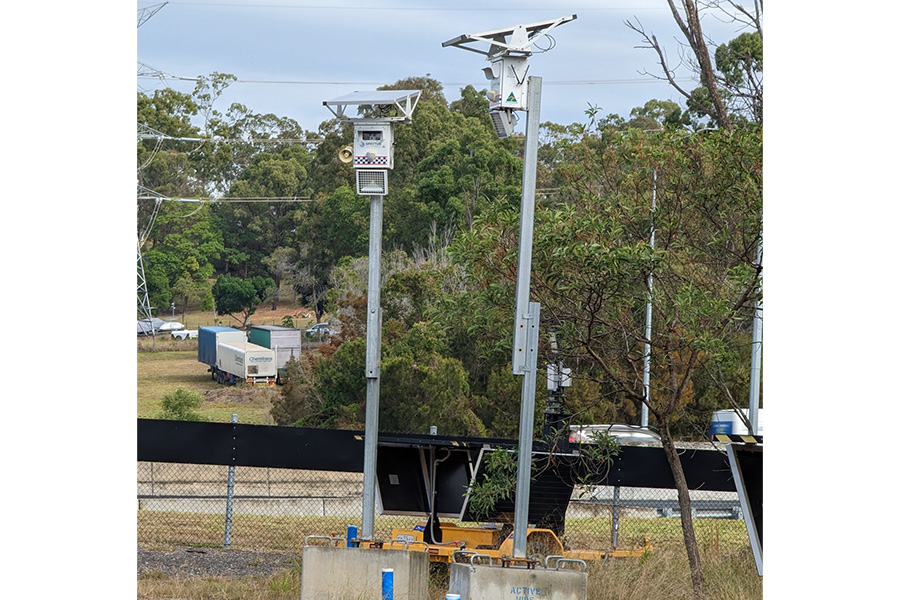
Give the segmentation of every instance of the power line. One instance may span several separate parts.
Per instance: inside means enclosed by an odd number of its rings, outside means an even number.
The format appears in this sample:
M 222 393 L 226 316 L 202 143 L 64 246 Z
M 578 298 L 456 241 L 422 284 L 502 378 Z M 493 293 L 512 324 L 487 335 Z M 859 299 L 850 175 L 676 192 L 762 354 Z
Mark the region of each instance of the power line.
M 137 195 L 137 200 L 171 201 L 189 203 L 230 203 L 253 202 L 265 203 L 280 202 L 307 202 L 312 201 L 312 198 L 307 196 L 290 196 L 268 197 L 259 196 L 255 197 L 225 196 L 217 198 L 208 197 L 202 198 L 176 198 L 162 197 L 155 192 L 149 190 L 142 195 Z
M 278 85 L 365 85 L 375 86 L 389 85 L 394 82 L 331 81 L 272 80 L 235 79 L 232 83 Z M 583 85 L 614 85 L 652 83 L 659 83 L 659 79 L 647 78 L 634 78 L 633 79 L 583 80 L 543 81 L 544 85 L 578 86 Z M 138 79 L 147 79 L 156 78 L 198 82 L 204 79 L 203 77 L 184 77 L 168 75 L 145 75 L 139 74 Z M 466 82 L 439 82 L 444 86 L 456 86 L 475 85 L 471 80 Z M 675 79 L 682 82 L 696 81 L 696 78 L 684 77 Z
M 232 143 L 302 143 L 315 144 L 322 143 L 324 140 L 320 138 L 235 138 L 213 137 L 209 138 L 195 137 L 175 137 L 164 134 L 142 123 L 138 123 L 138 139 L 154 139 L 160 142 L 164 140 L 169 141 L 195 142 Z
M 446 11 L 483 12 L 510 12 L 510 7 L 499 8 L 495 7 L 433 7 L 391 7 L 367 5 L 342 6 L 324 5 L 278 4 L 261 4 L 241 2 L 228 3 L 224 2 L 182 2 L 174 1 L 169 4 L 182 6 L 252 8 L 300 9 L 313 10 L 338 10 L 342 11 L 351 10 L 411 12 L 442 12 Z M 623 7 L 591 7 L 577 8 L 577 12 L 605 12 L 670 10 L 666 6 L 638 7 L 627 6 Z M 539 8 L 524 7 L 520 9 L 534 12 L 543 11 L 551 11 L 558 12 L 560 8 Z

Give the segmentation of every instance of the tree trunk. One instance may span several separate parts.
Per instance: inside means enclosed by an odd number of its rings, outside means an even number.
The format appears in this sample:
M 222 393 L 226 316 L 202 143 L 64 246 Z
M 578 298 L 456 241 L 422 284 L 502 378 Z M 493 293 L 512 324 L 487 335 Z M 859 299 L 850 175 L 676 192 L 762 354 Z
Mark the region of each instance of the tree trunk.
M 682 19 L 673 0 L 667 0 L 675 20 L 689 44 L 698 62 L 701 83 L 709 93 L 714 113 L 710 115 L 719 127 L 728 130 L 732 130 L 733 126 L 719 91 L 716 85 L 715 72 L 703 32 L 696 3 L 692 0 L 682 0 L 682 5 L 685 11 L 687 22 Z
M 274 279 L 275 281 L 275 290 L 273 295 L 272 300 L 271 310 L 276 312 L 280 293 L 281 281 L 282 278 L 280 276 L 276 275 Z
M 681 516 L 682 531 L 689 562 L 694 598 L 703 599 L 703 575 L 699 551 L 693 527 L 690 495 L 682 465 L 669 430 L 668 417 L 658 420 L 659 429 L 662 445 L 673 475 L 677 492 Z

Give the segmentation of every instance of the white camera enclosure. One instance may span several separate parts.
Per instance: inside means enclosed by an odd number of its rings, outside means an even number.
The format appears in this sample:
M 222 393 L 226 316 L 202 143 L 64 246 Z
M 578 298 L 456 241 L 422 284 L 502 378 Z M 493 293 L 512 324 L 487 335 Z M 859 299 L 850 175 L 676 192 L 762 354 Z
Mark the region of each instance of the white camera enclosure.
M 371 168 L 376 167 L 393 169 L 393 132 L 391 123 L 373 124 L 354 123 L 353 166 L 357 168 Z

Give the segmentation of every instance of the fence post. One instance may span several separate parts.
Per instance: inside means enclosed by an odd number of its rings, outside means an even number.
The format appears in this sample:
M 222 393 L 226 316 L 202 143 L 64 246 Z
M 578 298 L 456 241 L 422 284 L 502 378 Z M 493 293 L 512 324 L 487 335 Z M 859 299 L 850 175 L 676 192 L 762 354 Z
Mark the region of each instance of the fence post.
M 228 466 L 227 496 L 226 501 L 225 529 L 224 548 L 229 550 L 231 543 L 232 516 L 233 506 L 234 480 L 235 468 L 234 463 Z M 233 413 L 231 416 L 231 423 L 237 423 L 238 419 L 238 415 Z
M 615 551 L 618 545 L 619 515 L 619 500 L 620 490 L 619 486 L 615 486 L 613 495 L 612 516 L 612 547 Z

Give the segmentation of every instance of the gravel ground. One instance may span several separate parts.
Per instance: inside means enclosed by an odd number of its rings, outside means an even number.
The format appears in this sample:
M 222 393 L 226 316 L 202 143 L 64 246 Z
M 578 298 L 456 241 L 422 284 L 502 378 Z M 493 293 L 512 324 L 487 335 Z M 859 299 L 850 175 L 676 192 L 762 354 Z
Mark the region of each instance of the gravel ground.
M 182 548 L 170 551 L 147 550 L 138 545 L 137 576 L 152 573 L 161 573 L 170 577 L 234 577 L 257 576 L 268 577 L 280 571 L 293 568 L 298 564 L 301 555 L 296 553 L 265 553 L 217 548 Z

